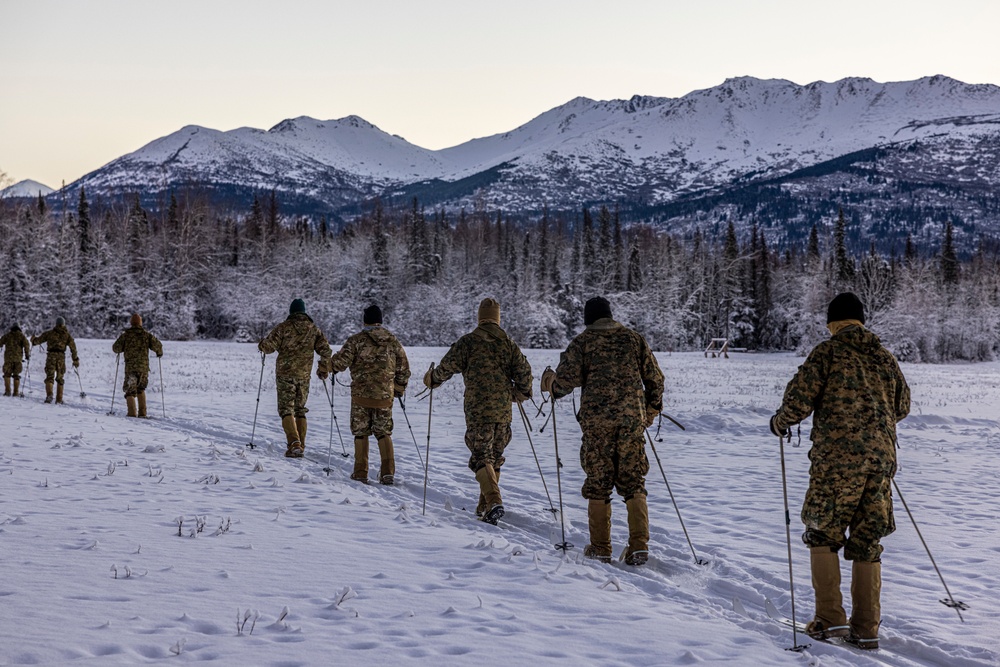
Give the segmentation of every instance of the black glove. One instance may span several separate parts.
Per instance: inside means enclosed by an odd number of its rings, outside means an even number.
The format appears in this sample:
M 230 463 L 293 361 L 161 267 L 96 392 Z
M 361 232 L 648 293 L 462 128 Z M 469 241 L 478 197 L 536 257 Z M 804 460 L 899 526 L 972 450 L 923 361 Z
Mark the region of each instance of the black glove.
M 790 430 L 786 427 L 779 431 L 776 425 L 776 414 L 770 418 L 769 427 L 772 434 L 781 438 L 785 438 L 790 436 Z

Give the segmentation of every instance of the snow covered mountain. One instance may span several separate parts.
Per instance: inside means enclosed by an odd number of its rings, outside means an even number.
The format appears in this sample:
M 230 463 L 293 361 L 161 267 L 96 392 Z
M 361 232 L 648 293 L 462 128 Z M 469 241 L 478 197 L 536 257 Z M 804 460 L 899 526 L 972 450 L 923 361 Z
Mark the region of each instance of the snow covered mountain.
M 54 189 L 36 181 L 29 179 L 25 179 L 0 191 L 0 198 L 29 197 L 46 196 L 56 191 Z
M 246 127 L 224 133 L 191 125 L 112 162 L 69 186 L 105 196 L 139 191 L 148 196 L 172 188 L 195 187 L 224 192 L 238 201 L 262 190 L 277 190 L 285 211 L 332 212 L 372 195 L 418 197 L 428 205 L 465 206 L 479 198 L 510 210 L 536 210 L 546 203 L 552 208 L 575 209 L 585 203 L 618 202 L 628 206 L 653 207 L 741 190 L 748 185 L 812 175 L 802 170 L 851 168 L 868 151 L 906 156 L 893 161 L 896 179 L 913 175 L 962 188 L 995 186 L 1000 180 L 1000 86 L 967 84 L 940 75 L 907 82 L 879 83 L 862 77 L 800 85 L 787 81 L 742 77 L 674 99 L 636 96 L 628 100 L 598 101 L 578 97 L 507 133 L 477 139 L 439 151 L 426 150 L 388 133 L 355 116 L 325 122 L 303 117 L 283 121 L 266 132 Z

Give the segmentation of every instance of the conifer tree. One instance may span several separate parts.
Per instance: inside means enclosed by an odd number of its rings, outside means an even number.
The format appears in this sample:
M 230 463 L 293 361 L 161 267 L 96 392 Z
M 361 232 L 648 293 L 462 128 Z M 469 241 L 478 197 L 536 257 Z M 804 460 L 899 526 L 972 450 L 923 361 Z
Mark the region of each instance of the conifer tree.
M 940 264 L 940 273 L 942 282 L 947 285 L 953 285 L 958 283 L 960 274 L 959 263 L 953 240 L 953 226 L 950 220 L 948 221 L 945 228 L 945 233 L 941 251 Z
M 841 289 L 849 288 L 853 281 L 855 276 L 855 268 L 854 261 L 848 255 L 846 244 L 846 223 L 842 207 L 839 209 L 838 218 L 835 229 L 835 255 L 836 277 Z

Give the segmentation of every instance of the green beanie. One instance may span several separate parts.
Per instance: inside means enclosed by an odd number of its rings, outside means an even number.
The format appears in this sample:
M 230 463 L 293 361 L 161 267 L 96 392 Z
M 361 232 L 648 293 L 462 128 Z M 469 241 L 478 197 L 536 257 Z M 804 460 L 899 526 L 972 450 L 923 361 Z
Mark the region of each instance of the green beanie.
M 298 298 L 293 300 L 290 306 L 289 314 L 304 313 L 306 312 L 305 304 L 303 300 Z

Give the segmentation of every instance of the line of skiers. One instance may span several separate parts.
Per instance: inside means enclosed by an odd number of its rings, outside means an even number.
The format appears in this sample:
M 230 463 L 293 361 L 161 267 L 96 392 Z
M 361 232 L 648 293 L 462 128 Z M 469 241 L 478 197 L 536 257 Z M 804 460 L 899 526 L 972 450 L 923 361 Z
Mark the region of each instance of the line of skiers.
M 45 381 L 46 397 L 44 403 L 63 404 L 66 367 L 65 351 L 70 350 L 73 369 L 78 368 L 80 363 L 75 341 L 62 317 L 57 317 L 53 328 L 30 338 L 30 343 L 16 322 L 0 340 L 0 347 L 4 347 L 4 359 L 3 372 L 6 396 L 21 396 L 20 377 L 23 368 L 22 359 L 30 362 L 31 347 L 46 344 Z M 148 385 L 149 366 L 148 353 L 151 349 L 160 358 L 163 354 L 162 344 L 156 337 L 143 328 L 141 315 L 133 314 L 130 319 L 130 327 L 123 332 L 113 344 L 112 349 L 116 354 L 124 354 L 125 370 L 122 388 L 128 405 L 128 417 L 146 417 L 145 389 Z M 10 386 L 13 378 L 13 392 Z
M 816 611 L 805 632 L 818 639 L 841 637 L 865 649 L 879 647 L 882 538 L 895 531 L 891 486 L 896 470 L 896 424 L 910 412 L 910 392 L 899 366 L 874 333 L 865 328 L 864 306 L 855 294 L 842 293 L 830 302 L 826 316 L 831 337 L 814 348 L 787 386 L 780 406 L 770 421 L 770 431 L 780 438 L 789 436 L 791 427 L 813 414 L 810 480 L 801 514 L 805 529 L 801 539 L 809 546 Z M 649 532 L 645 477 L 649 470 L 644 435 L 662 410 L 664 376 L 644 337 L 613 319 L 610 303 L 600 296 L 586 302 L 583 314 L 585 328 L 561 355 L 557 369 L 546 368 L 539 386 L 554 402 L 580 388 L 581 464 L 586 476 L 581 493 L 588 502 L 589 543 L 583 553 L 602 562 L 611 562 L 612 490 L 625 500 L 629 538 L 622 559 L 635 567 L 647 563 Z M 288 317 L 257 344 L 262 355 L 278 352 L 275 369 L 278 411 L 287 442 L 286 457 L 302 457 L 305 445 L 309 385 L 314 353 L 320 357 L 316 373 L 324 383 L 329 375 L 351 370 L 351 428 L 356 456 L 351 478 L 367 484 L 369 436 L 375 436 L 380 453 L 379 483 L 389 485 L 395 481 L 392 403 L 404 395 L 411 371 L 400 341 L 382 326 L 382 312 L 374 305 L 363 310 L 362 331 L 350 336 L 336 355 L 299 298 L 291 303 Z M 464 377 L 465 442 L 470 452 L 469 466 L 479 485 L 478 517 L 495 525 L 505 513 L 499 481 L 511 437 L 512 405 L 532 398 L 532 370 L 519 347 L 500 326 L 500 304 L 489 297 L 479 304 L 476 328 L 456 341 L 437 365 L 431 364 L 422 381 L 431 392 L 457 373 Z M 125 354 L 126 374 L 123 388 L 129 400 L 129 415 L 144 416 L 149 349 L 162 356 L 161 342 L 142 328 L 141 316 L 132 315 L 131 326 L 114 342 L 113 351 Z M 75 344 L 61 317 L 53 329 L 31 339 L 33 344 L 47 343 L 46 402 L 51 402 L 53 381 L 57 386 L 56 403 L 61 402 L 66 348 L 71 350 L 74 367 L 79 365 Z M 22 353 L 27 360 L 31 350 L 16 324 L 0 341 L 5 348 L 4 379 L 14 378 L 14 394 L 18 392 Z M 842 604 L 839 549 L 852 564 L 850 619 Z

